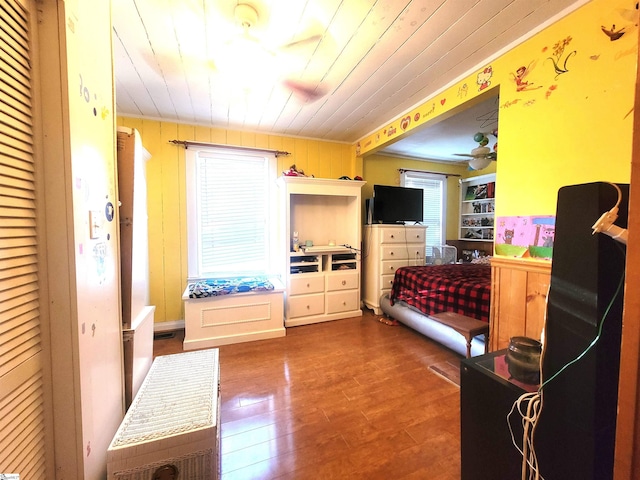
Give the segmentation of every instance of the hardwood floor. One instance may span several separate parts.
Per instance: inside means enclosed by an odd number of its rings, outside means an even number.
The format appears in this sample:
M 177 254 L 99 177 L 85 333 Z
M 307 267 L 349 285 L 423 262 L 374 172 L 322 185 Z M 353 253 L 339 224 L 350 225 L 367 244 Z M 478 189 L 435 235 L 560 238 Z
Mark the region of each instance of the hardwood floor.
M 459 388 L 453 383 L 435 374 L 430 366 L 439 364 L 441 370 L 455 371 L 461 357 L 406 327 L 384 325 L 369 310 L 361 317 L 290 328 L 285 337 L 219 347 L 221 375 L 221 479 L 411 479 L 452 480 L 460 478 L 460 443 Z M 173 338 L 154 341 L 154 354 L 159 355 L 181 352 L 183 335 L 178 334 Z

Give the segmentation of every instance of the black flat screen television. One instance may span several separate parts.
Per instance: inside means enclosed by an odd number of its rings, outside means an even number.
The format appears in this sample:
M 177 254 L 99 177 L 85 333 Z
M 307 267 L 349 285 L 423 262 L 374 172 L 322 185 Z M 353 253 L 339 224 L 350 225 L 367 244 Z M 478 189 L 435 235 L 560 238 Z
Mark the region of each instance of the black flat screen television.
M 373 208 L 371 214 L 372 223 L 382 223 L 387 224 L 411 222 L 423 222 L 423 189 L 381 185 L 374 185 Z

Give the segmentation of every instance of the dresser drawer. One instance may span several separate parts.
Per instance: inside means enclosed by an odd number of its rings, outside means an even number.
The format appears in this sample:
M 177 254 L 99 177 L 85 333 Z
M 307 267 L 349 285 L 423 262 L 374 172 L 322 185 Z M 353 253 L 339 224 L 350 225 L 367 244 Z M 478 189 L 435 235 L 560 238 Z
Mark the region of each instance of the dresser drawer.
M 408 265 L 409 261 L 406 259 L 399 259 L 397 260 L 389 260 L 380 262 L 381 267 L 380 272 L 381 275 L 391 275 L 395 274 L 396 270 L 401 267 Z
M 382 275 L 381 278 L 380 288 L 387 291 L 391 289 L 392 287 L 395 275 L 393 274 L 385 274 L 387 275 Z
M 352 291 L 332 292 L 327 294 L 327 314 L 337 313 L 355 310 L 359 308 L 359 300 L 358 290 L 350 290 Z
M 424 227 L 414 228 L 416 227 L 385 227 L 380 233 L 380 244 L 407 243 L 420 243 L 424 244 L 425 240 L 425 231 Z
M 357 272 L 348 272 L 344 273 L 328 274 L 327 277 L 327 291 L 333 291 L 344 290 L 357 289 L 359 286 L 359 276 Z
M 407 245 L 389 245 L 381 246 L 381 260 L 405 260 L 408 265 L 410 261 L 418 261 L 418 264 L 423 264 L 425 256 L 425 248 L 423 244 L 409 244 Z
M 394 244 L 390 245 L 385 245 L 380 247 L 381 260 L 400 260 L 409 258 L 410 254 L 413 250 L 411 247 L 403 244 Z
M 408 265 L 425 265 L 425 245 L 410 245 L 407 247 L 408 253 L 407 261 L 408 259 Z
M 386 227 L 381 230 L 380 235 L 380 244 L 401 243 L 406 243 L 407 241 L 406 233 L 404 227 Z
M 425 227 L 421 227 L 417 228 L 413 227 L 405 228 L 406 243 L 418 243 L 424 246 L 425 242 Z
M 324 292 L 324 275 L 309 275 L 300 274 L 290 276 L 290 283 L 288 291 L 289 296 Z
M 289 296 L 287 301 L 288 313 L 287 317 L 292 318 L 316 315 L 320 315 L 324 313 L 324 294 L 315 294 L 311 295 Z

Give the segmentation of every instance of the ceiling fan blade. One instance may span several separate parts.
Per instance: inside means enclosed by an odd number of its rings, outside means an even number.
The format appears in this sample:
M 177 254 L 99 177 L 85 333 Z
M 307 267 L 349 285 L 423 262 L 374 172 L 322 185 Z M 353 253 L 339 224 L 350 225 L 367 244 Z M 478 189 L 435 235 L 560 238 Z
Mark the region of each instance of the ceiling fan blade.
M 452 155 L 465 157 L 474 159 L 479 158 L 486 158 L 492 160 L 497 160 L 497 156 L 496 154 L 492 152 L 492 153 L 476 155 L 470 154 L 464 154 L 456 153 L 452 154 Z
M 308 37 L 296 40 L 283 45 L 280 48 L 284 50 L 299 47 L 310 45 L 318 42 L 322 39 L 322 35 L 316 34 Z
M 292 91 L 299 99 L 305 102 L 312 102 L 322 97 L 328 93 L 327 89 L 315 83 L 289 79 L 285 79 L 282 83 L 285 87 Z

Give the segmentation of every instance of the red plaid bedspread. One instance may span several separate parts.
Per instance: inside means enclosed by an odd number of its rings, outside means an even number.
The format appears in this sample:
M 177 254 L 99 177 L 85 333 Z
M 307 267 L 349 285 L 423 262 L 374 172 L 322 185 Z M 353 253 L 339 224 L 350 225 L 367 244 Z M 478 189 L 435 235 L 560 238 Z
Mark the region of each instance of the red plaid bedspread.
M 491 281 L 491 269 L 489 265 L 471 264 L 454 264 L 450 265 L 416 266 L 399 268 L 396 272 L 390 296 L 390 302 L 393 306 L 394 301 L 402 301 L 428 315 L 448 311 L 458 313 L 473 318 L 489 322 L 490 289 Z

